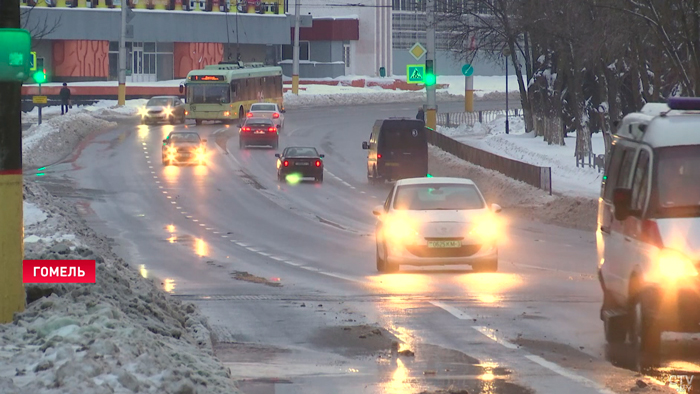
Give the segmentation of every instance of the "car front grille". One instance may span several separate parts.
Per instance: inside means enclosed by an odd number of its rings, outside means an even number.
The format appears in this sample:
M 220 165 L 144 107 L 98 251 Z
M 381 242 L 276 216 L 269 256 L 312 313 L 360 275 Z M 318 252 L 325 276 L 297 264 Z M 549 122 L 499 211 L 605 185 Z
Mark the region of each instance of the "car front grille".
M 481 249 L 482 245 L 464 245 L 458 248 L 432 248 L 422 245 L 416 245 L 412 246 L 406 246 L 406 248 L 409 252 L 418 257 L 424 257 L 428 258 L 435 257 L 439 258 L 443 257 L 447 258 L 452 257 L 468 257 L 474 255 Z

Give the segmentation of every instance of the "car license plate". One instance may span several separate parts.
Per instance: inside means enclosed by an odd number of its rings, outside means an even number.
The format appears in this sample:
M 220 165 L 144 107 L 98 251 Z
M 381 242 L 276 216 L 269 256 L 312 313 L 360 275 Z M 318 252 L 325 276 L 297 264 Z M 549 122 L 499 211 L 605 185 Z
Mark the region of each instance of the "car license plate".
M 295 164 L 295 165 L 300 166 L 307 166 L 310 164 L 307 162 L 298 162 L 296 163 Z
M 431 248 L 458 248 L 462 246 L 461 241 L 428 241 L 428 247 Z
M 263 134 L 266 132 L 262 130 L 257 130 L 253 133 L 258 134 Z
M 395 167 L 399 166 L 399 163 L 395 163 L 389 162 L 384 164 L 387 166 L 391 166 Z

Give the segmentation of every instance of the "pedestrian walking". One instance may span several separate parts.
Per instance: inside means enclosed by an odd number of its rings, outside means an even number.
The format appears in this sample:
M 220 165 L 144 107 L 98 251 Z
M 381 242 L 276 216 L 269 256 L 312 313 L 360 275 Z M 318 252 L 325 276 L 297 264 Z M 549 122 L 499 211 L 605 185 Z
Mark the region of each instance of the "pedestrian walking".
M 424 111 L 422 107 L 420 107 L 416 116 L 416 119 L 423 121 L 425 124 L 425 115 Z
M 72 108 L 71 99 L 71 92 L 69 88 L 67 87 L 67 83 L 63 83 L 63 86 L 59 93 L 61 101 L 61 115 L 67 114 L 69 108 Z

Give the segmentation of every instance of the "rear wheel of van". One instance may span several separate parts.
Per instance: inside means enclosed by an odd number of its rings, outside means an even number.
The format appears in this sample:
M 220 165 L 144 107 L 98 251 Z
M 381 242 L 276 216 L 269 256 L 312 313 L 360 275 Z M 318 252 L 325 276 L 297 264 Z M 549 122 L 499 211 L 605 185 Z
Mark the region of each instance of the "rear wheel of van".
M 629 332 L 630 336 L 630 341 L 640 354 L 646 356 L 654 356 L 658 354 L 660 350 L 662 331 L 653 316 L 656 304 L 650 294 L 646 293 L 640 293 L 635 299 L 631 308 L 630 317 L 631 323 Z
M 372 185 L 374 185 L 378 183 L 376 167 L 374 167 L 371 175 L 368 172 L 368 183 Z

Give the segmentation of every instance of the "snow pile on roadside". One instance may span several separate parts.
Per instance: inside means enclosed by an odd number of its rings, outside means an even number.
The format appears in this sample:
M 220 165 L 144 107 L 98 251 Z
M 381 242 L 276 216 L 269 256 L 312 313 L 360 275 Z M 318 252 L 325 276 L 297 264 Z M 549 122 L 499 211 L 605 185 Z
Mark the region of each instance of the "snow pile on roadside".
M 596 225 L 597 200 L 583 197 L 559 196 L 551 196 L 546 192 L 519 181 L 515 180 L 497 172 L 480 167 L 458 158 L 434 146 L 430 146 L 430 173 L 435 176 L 446 176 L 468 178 L 474 181 L 480 189 L 489 203 L 496 203 L 502 206 L 505 212 L 511 212 L 527 218 L 561 226 L 587 230 L 594 230 Z
M 147 101 L 146 99 L 135 99 L 126 101 L 123 107 L 117 107 L 117 100 L 101 100 L 91 105 L 79 106 L 75 105 L 69 110 L 69 114 L 89 113 L 101 117 L 130 117 L 137 114 L 140 107 L 144 106 Z M 44 121 L 60 115 L 61 111 L 59 106 L 42 107 L 42 117 Z M 22 121 L 25 123 L 32 123 L 37 121 L 38 117 L 38 108 L 34 107 L 31 111 L 22 112 Z
M 34 125 L 28 129 L 23 131 L 22 141 L 23 161 L 25 167 L 39 167 L 55 163 L 70 154 L 82 139 L 94 131 L 101 130 L 116 126 L 116 124 L 96 117 L 88 113 L 70 113 L 66 115 L 55 117 L 39 125 Z
M 307 107 L 335 106 L 342 105 L 348 106 L 387 103 L 397 103 L 420 102 L 425 101 L 425 91 L 389 91 L 379 88 L 360 88 L 318 85 L 305 85 L 306 88 L 314 87 L 305 91 L 300 91 L 298 96 L 288 91 L 284 95 L 285 108 L 290 109 L 294 108 Z M 459 98 L 440 91 L 437 95 L 438 100 L 444 101 L 460 99 Z M 325 93 L 317 93 L 322 90 Z
M 577 167 L 574 155 L 575 149 L 575 135 L 566 139 L 566 146 L 549 145 L 540 137 L 536 137 L 531 133 L 526 133 L 523 117 L 510 117 L 510 134 L 505 134 L 505 116 L 500 116 L 490 122 L 485 124 L 478 123 L 471 127 L 464 125 L 454 128 L 438 127 L 438 131 L 458 141 L 482 150 L 523 162 L 552 169 L 552 185 L 555 192 L 575 196 L 598 198 L 603 173 L 592 167 Z M 593 135 L 593 151 L 597 154 L 604 154 L 604 143 L 602 134 L 598 133 Z
M 35 208 L 43 211 L 46 219 L 33 223 L 29 219 L 25 224 L 25 233 L 34 235 L 52 233 L 77 235 L 76 242 L 48 242 L 44 239 L 25 245 L 26 259 L 88 259 L 97 261 L 97 284 L 59 284 L 27 285 L 28 305 L 26 311 L 15 315 L 14 322 L 0 326 L 0 393 L 11 394 L 31 392 L 39 394 L 139 393 L 237 393 L 229 374 L 212 354 L 209 327 L 193 305 L 181 303 L 168 297 L 151 281 L 143 278 L 112 252 L 108 241 L 95 233 L 80 220 L 77 211 L 67 203 L 52 196 L 36 184 L 26 184 L 25 196 Z

